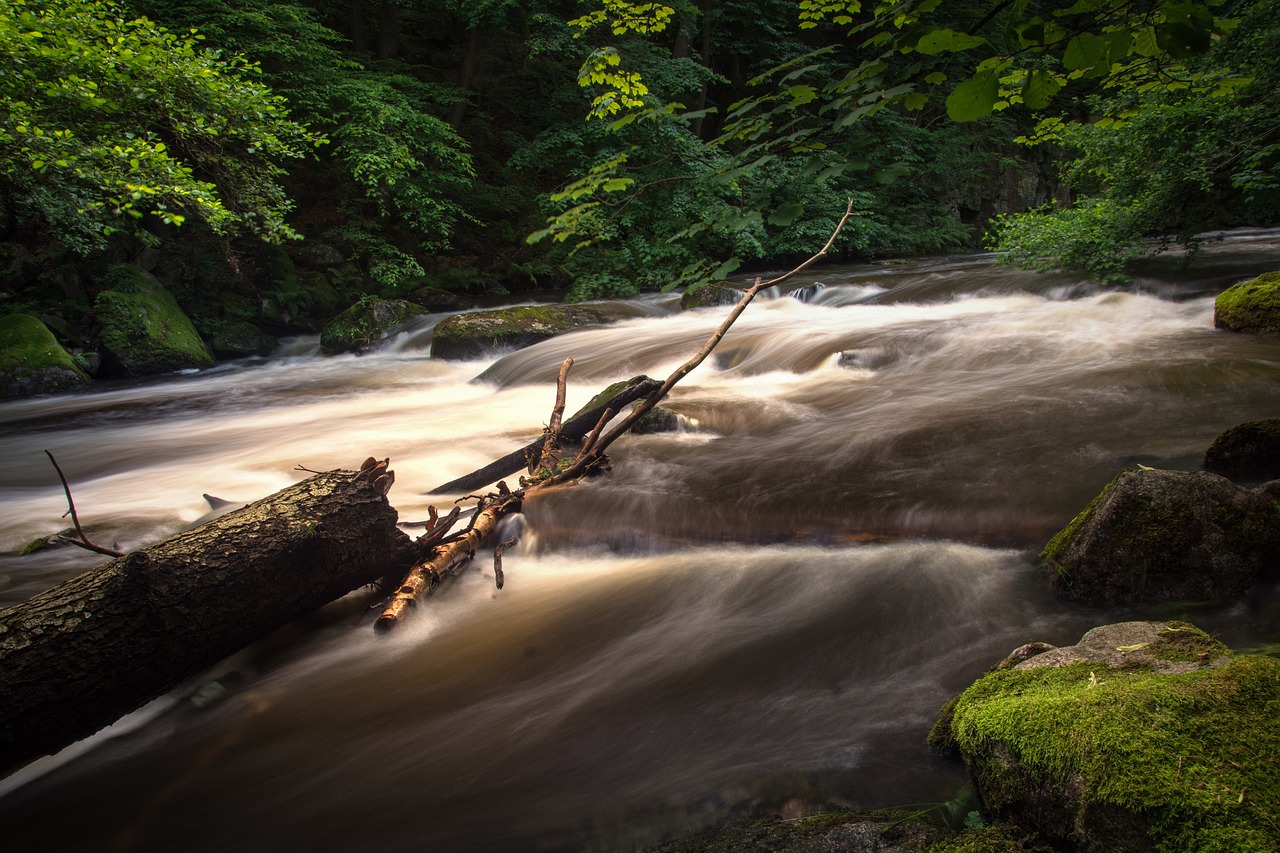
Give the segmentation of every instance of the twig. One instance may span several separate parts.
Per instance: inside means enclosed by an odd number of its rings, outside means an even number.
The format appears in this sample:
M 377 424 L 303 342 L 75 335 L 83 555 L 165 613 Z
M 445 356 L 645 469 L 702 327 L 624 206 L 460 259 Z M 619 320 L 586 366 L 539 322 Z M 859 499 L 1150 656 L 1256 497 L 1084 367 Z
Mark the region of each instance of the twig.
M 541 452 L 535 461 L 531 460 L 529 473 L 534 474 L 541 466 L 553 471 L 558 461 L 556 454 L 560 446 L 562 421 L 566 398 L 568 373 L 573 364 L 573 357 L 568 357 L 563 362 L 558 375 L 556 400 L 554 405 Z
M 68 482 L 54 455 L 46 449 L 45 452 L 53 465 L 62 483 L 69 507 L 69 511 L 75 528 L 80 537 L 79 541 L 62 536 L 58 537 L 62 540 L 99 554 L 115 557 L 125 556 L 123 552 L 97 545 L 89 540 L 83 530 L 78 517 Z

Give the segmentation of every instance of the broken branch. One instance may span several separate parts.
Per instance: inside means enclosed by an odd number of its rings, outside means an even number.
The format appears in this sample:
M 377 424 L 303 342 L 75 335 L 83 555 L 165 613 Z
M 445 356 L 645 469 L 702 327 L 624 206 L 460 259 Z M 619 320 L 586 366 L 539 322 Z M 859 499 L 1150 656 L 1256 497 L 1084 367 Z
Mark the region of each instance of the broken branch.
M 123 552 L 97 545 L 90 541 L 81 526 L 68 482 L 54 455 L 46 449 L 44 451 L 53 465 L 62 483 L 75 529 L 81 540 L 77 540 L 62 536 L 58 536 L 61 540 L 70 543 L 99 554 L 115 557 L 124 556 Z

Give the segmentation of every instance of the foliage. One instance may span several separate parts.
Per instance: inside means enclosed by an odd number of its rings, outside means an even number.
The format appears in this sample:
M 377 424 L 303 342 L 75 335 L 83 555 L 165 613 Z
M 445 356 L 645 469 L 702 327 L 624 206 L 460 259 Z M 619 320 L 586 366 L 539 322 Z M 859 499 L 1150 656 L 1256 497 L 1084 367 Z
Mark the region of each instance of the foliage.
M 274 241 L 296 235 L 284 220 L 291 205 L 282 188 L 283 162 L 301 157 L 322 139 L 290 119 L 282 100 L 257 81 L 258 66 L 240 55 L 221 55 L 201 47 L 197 33 L 176 34 L 144 18 L 131 19 L 113 0 L 12 0 L 0 6 L 0 58 L 7 70 L 0 78 L 5 110 L 0 117 L 0 185 L 20 216 L 44 222 L 63 243 L 83 253 L 102 248 L 108 235 L 122 229 L 151 242 L 155 222 L 179 226 L 187 216 L 198 216 L 219 234 L 245 230 Z
M 211 0 L 136 0 L 137 4 L 176 24 L 201 27 L 210 41 L 263 58 L 264 77 L 308 124 L 328 137 L 321 174 L 335 184 L 326 194 L 337 199 L 324 228 L 364 262 L 368 276 L 388 290 L 401 289 L 424 274 L 421 259 L 448 248 L 453 227 L 466 216 L 461 203 L 475 171 L 465 142 L 434 110 L 444 109 L 457 97 L 445 88 L 422 80 L 414 67 L 392 62 L 372 63 L 339 52 L 340 35 L 316 22 L 313 12 L 298 4 L 273 0 L 250 0 L 232 5 Z
M 1250 3 L 1235 29 L 1187 71 L 1186 79 L 1161 86 L 1139 86 L 1089 103 L 1102 120 L 1087 124 L 1045 123 L 1035 140 L 1048 138 L 1068 147 L 1072 155 L 1064 165 L 1064 176 L 1083 195 L 1072 208 L 1040 211 L 999 222 L 991 242 L 1012 263 L 1033 268 L 1084 269 L 1105 282 L 1126 280 L 1125 262 L 1135 256 L 1156 252 L 1175 241 L 1194 253 L 1206 231 L 1240 225 L 1275 222 L 1280 215 L 1280 100 L 1273 46 L 1280 37 L 1280 2 Z

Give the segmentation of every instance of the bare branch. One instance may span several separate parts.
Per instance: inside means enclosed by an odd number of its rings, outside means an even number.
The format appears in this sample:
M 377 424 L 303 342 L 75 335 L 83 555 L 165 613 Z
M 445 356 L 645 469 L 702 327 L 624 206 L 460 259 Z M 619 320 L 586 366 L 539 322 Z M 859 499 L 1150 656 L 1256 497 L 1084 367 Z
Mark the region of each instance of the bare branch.
M 62 540 L 102 555 L 117 557 L 124 556 L 123 552 L 97 545 L 90 541 L 83 530 L 78 517 L 68 482 L 54 455 L 46 449 L 45 452 L 53 465 L 62 483 L 69 507 L 69 513 L 72 518 L 74 526 L 80 538 L 80 541 L 60 536 Z
M 591 452 L 591 458 L 597 457 L 605 451 L 610 444 L 630 430 L 632 426 L 662 400 L 677 383 L 703 362 L 759 292 L 793 277 L 827 255 L 853 212 L 854 201 L 850 197 L 846 210 L 825 245 L 815 254 L 791 270 L 775 278 L 765 281 L 758 278 L 742 297 L 719 327 L 696 354 L 672 373 L 658 390 L 638 403 L 627 416 L 598 442 Z M 577 462 L 566 471 L 548 480 L 547 485 L 566 481 L 581 472 L 585 466 Z

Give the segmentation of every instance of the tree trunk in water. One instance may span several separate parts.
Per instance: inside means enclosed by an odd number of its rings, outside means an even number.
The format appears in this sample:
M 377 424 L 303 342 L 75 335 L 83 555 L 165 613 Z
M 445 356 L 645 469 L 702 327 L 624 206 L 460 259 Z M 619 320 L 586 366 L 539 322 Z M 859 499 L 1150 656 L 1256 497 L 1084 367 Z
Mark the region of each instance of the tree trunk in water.
M 396 527 L 397 514 L 377 487 L 346 472 L 332 472 L 312 477 L 256 503 L 137 552 L 110 561 L 28 601 L 0 612 L 0 774 L 87 736 L 298 617 L 390 573 L 403 571 L 415 558 L 411 540 Z

